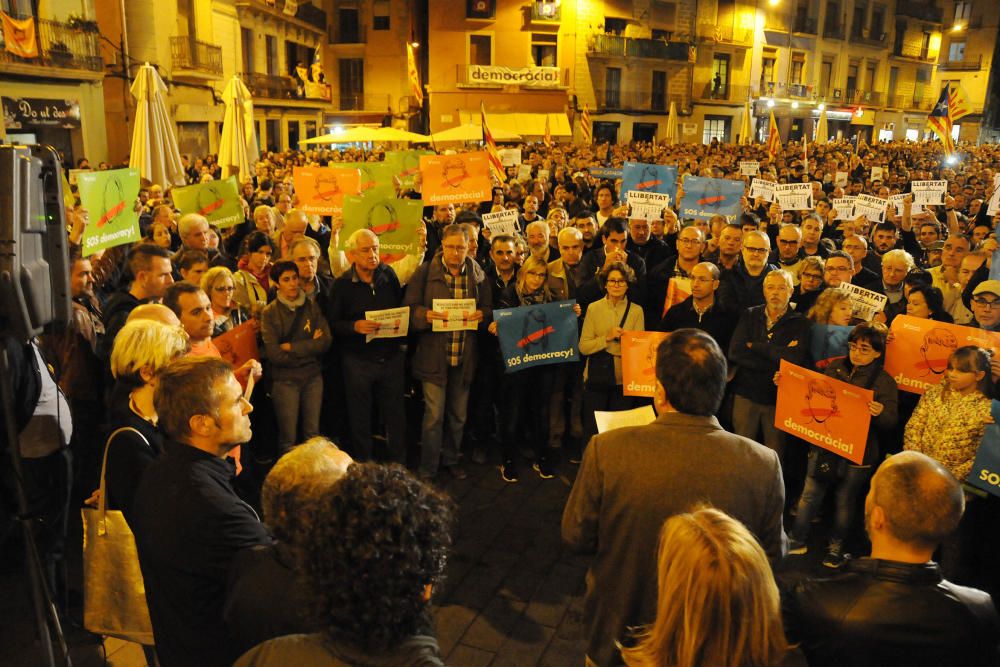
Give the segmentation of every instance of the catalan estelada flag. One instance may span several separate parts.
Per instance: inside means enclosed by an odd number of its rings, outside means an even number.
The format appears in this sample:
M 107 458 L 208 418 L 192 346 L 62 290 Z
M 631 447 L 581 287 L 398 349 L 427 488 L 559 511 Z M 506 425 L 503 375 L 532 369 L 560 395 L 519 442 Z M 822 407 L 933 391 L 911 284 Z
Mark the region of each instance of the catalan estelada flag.
M 34 20 L 33 16 L 25 19 L 14 19 L 4 12 L 0 12 L 0 18 L 2 22 L 4 41 L 4 47 L 7 52 L 22 58 L 37 58 L 39 54 Z
M 415 54 L 413 45 L 408 43 L 407 46 L 407 57 L 408 77 L 412 95 L 416 102 L 418 107 L 422 107 L 423 99 L 423 92 L 416 63 Z
M 552 137 L 551 133 L 550 124 L 549 114 L 546 113 L 545 123 L 545 127 L 543 139 L 544 145 L 547 147 L 551 147 L 552 143 Z
M 592 143 L 592 129 L 589 108 L 585 103 L 581 116 L 580 125 L 581 133 L 584 143 L 588 145 Z
M 773 160 L 781 150 L 781 139 L 774 115 L 772 110 L 770 114 L 768 138 L 767 141 L 767 151 L 770 159 Z
M 955 149 L 952 137 L 952 129 L 953 125 L 949 102 L 950 98 L 949 90 L 951 86 L 945 85 L 935 106 L 929 115 L 927 121 L 927 128 L 934 132 L 941 141 L 946 153 L 953 153 Z
M 483 138 L 486 148 L 491 173 L 497 182 L 501 184 L 505 182 L 505 171 L 498 153 L 495 141 L 488 127 L 484 104 L 481 100 L 481 119 Z
M 951 120 L 953 124 L 960 119 L 972 113 L 972 105 L 967 95 L 959 83 L 950 84 L 949 99 L 949 112 Z

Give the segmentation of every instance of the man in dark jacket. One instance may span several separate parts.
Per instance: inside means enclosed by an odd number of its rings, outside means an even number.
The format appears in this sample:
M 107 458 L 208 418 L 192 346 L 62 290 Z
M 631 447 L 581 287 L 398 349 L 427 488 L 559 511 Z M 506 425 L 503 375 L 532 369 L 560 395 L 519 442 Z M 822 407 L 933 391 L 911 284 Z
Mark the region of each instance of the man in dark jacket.
M 163 456 L 149 465 L 135 495 L 133 527 L 159 661 L 165 667 L 198 665 L 207 667 L 231 665 L 238 653 L 222 622 L 225 591 L 234 557 L 240 550 L 270 542 L 270 537 L 254 511 L 232 490 L 233 467 L 225 458 L 229 451 L 252 438 L 248 415 L 251 409 L 229 364 L 221 359 L 189 357 L 175 361 L 159 372 L 154 403 L 160 426 L 171 440 Z
M 439 464 L 443 464 L 456 479 L 463 479 L 468 475 L 459 464 L 459 451 L 465 426 L 469 390 L 475 370 L 478 354 L 477 336 L 472 334 L 488 325 L 492 314 L 492 295 L 482 269 L 468 254 L 468 236 L 465 227 L 453 224 L 443 228 L 441 240 L 442 252 L 420 266 L 408 283 L 403 304 L 411 308 L 410 329 L 417 334 L 417 344 L 412 366 L 413 377 L 423 383 L 425 405 L 422 429 L 421 477 L 431 478 L 437 475 Z M 459 299 L 472 299 L 476 308 L 463 313 L 463 320 L 454 319 L 455 311 L 436 310 L 433 303 L 440 300 L 451 301 Z M 444 437 L 446 411 L 448 416 L 448 436 Z M 434 322 L 440 322 L 438 331 L 434 330 Z
M 368 313 L 401 308 L 403 299 L 403 290 L 392 268 L 380 261 L 378 236 L 364 228 L 353 233 L 346 242 L 346 251 L 352 264 L 351 269 L 338 278 L 335 284 L 329 317 L 332 330 L 343 358 L 343 380 L 346 396 L 350 397 L 349 422 L 353 457 L 357 460 L 366 461 L 372 459 L 372 409 L 376 404 L 385 424 L 389 458 L 404 464 L 406 455 L 404 398 L 405 378 L 403 345 L 406 336 L 398 321 L 369 319 Z M 398 317 L 410 318 L 408 311 Z
M 776 268 L 767 261 L 771 246 L 769 237 L 763 232 L 753 231 L 744 235 L 740 260 L 733 269 L 724 273 L 721 278 L 719 298 L 727 308 L 736 312 L 743 312 L 745 309 L 763 304 L 765 300 L 762 288 L 765 277 Z
M 171 256 L 168 250 L 151 244 L 139 244 L 130 251 L 128 262 L 132 281 L 127 291 L 116 292 L 108 301 L 103 310 L 103 319 L 105 334 L 98 349 L 99 355 L 105 360 L 109 359 L 114 337 L 125 323 L 131 310 L 142 303 L 160 301 L 167 287 L 174 282 L 172 274 Z
M 946 665 L 985 666 L 999 664 L 1000 619 L 987 592 L 952 584 L 943 578 L 939 566 L 931 560 L 939 543 L 957 528 L 964 509 L 964 495 L 961 486 L 941 464 L 918 452 L 902 452 L 885 461 L 873 477 L 865 505 L 865 526 L 872 545 L 871 557 L 848 561 L 837 578 L 799 581 L 784 597 L 785 628 L 790 642 L 800 643 L 812 667 L 904 665 L 919 667 Z
M 669 332 L 685 328 L 701 329 L 713 337 L 723 350 L 727 350 L 738 318 L 736 314 L 727 310 L 715 300 L 715 295 L 719 285 L 720 270 L 717 266 L 709 262 L 704 262 L 695 266 L 691 273 L 691 284 L 692 294 L 685 300 L 669 309 L 658 327 L 647 325 L 648 328 Z
M 615 262 L 625 262 L 635 273 L 638 285 L 645 284 L 646 264 L 638 254 L 626 251 L 627 243 L 627 220 L 619 217 L 610 217 L 601 228 L 602 247 L 584 255 L 579 272 L 583 280 L 577 289 L 577 299 L 584 311 L 589 304 L 602 298 L 603 294 L 598 275 L 603 269 Z M 642 303 L 637 287 L 629 295 L 630 299 Z

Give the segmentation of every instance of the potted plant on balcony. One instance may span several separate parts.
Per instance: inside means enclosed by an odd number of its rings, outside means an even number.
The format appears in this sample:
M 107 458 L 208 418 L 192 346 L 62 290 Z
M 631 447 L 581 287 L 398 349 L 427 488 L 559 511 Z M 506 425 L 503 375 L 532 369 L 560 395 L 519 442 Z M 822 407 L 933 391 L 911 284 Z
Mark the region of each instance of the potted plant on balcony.
M 87 33 L 99 33 L 99 28 L 98 23 L 94 20 L 87 19 L 83 17 L 75 15 L 70 15 L 66 24 L 71 28 Z
M 73 59 L 73 54 L 64 42 L 57 41 L 50 44 L 47 53 L 48 57 L 53 63 L 64 67 L 70 63 Z

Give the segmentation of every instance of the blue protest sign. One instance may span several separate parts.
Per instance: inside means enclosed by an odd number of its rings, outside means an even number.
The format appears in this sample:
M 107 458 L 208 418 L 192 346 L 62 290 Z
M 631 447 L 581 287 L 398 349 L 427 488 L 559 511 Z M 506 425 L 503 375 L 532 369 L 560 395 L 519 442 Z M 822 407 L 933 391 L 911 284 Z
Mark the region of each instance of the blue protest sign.
M 811 357 L 815 365 L 819 368 L 824 367 L 835 358 L 848 356 L 848 336 L 854 327 L 819 324 L 815 324 L 811 329 L 810 349 Z
M 994 495 L 1000 496 L 1000 426 L 991 423 L 986 428 L 970 472 L 966 480 L 967 484 L 985 491 Z M 993 400 L 994 420 L 1000 406 L 1000 401 Z
M 733 222 L 741 213 L 740 200 L 745 190 L 745 184 L 741 181 L 722 179 L 698 177 L 688 175 L 683 180 L 683 195 L 680 205 L 680 217 L 687 219 L 709 219 L 714 215 L 724 215 L 728 221 Z
M 575 301 L 569 300 L 536 305 L 494 310 L 493 315 L 497 325 L 499 342 L 507 373 L 511 373 L 534 366 L 572 362 L 579 359 L 577 317 L 573 308 Z
M 676 197 L 676 184 L 678 173 L 678 167 L 671 165 L 661 165 L 631 162 L 625 162 L 622 171 L 622 183 L 620 197 L 623 201 L 628 191 L 641 191 L 654 192 L 662 194 L 669 194 L 672 206 Z

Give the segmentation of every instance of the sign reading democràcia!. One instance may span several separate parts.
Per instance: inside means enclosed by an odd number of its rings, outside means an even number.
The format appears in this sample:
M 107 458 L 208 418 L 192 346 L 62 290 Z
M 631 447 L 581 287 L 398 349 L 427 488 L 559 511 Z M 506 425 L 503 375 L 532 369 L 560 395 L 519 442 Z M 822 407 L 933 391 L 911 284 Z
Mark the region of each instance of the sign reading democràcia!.
M 196 213 L 203 216 L 211 223 L 221 228 L 231 227 L 244 221 L 244 215 L 235 175 L 226 179 L 210 181 L 174 189 L 172 196 L 174 202 L 181 214 Z
M 212 341 L 221 354 L 222 358 L 230 362 L 234 368 L 239 368 L 250 360 L 260 360 L 260 355 L 257 343 L 257 332 L 252 321 L 248 321 L 212 339 Z
M 525 87 L 544 88 L 558 87 L 562 85 L 561 70 L 557 67 L 535 67 L 513 68 L 500 66 L 468 65 L 468 80 L 472 83 L 517 85 Z
M 136 242 L 140 239 L 138 216 L 135 206 L 139 191 L 139 170 L 132 168 L 82 173 L 78 175 L 78 189 L 82 206 L 89 212 L 90 222 L 85 226 L 82 241 L 82 255 L 87 256 L 108 248 Z
M 575 300 L 568 300 L 549 303 L 494 310 L 493 315 L 496 322 L 499 342 L 507 374 L 531 367 L 572 362 L 579 359 L 577 315 L 574 310 Z
M 859 466 L 863 461 L 871 416 L 868 405 L 874 398 L 873 392 L 795 365 L 782 359 L 779 369 L 780 374 L 775 415 L 775 427 L 798 437 L 810 443 L 839 455 Z
M 655 391 L 656 383 L 655 367 L 658 347 L 663 340 L 668 334 L 664 332 L 652 331 L 623 331 L 621 339 L 623 390 L 623 395 L 632 396 L 652 397 Z
M 960 347 L 972 345 L 995 351 L 1000 349 L 1000 333 L 900 314 L 894 319 L 891 327 L 892 337 L 887 345 L 884 369 L 892 376 L 900 390 L 922 394 L 930 387 L 940 383 L 947 368 L 947 361 L 951 354 Z
M 683 196 L 680 202 L 680 217 L 687 219 L 709 219 L 715 215 L 722 215 L 731 223 L 741 214 L 740 200 L 746 190 L 743 181 L 699 177 L 687 175 L 683 182 Z
M 380 258 L 383 263 L 394 263 L 408 255 L 415 256 L 421 254 L 418 237 L 418 230 L 422 222 L 423 205 L 419 200 L 406 199 L 384 198 L 377 190 L 369 190 L 366 194 L 345 196 L 343 200 L 343 226 L 339 235 L 339 249 L 343 250 L 347 241 L 354 232 L 360 229 L 367 229 L 378 236 Z
M 678 173 L 678 168 L 673 165 L 664 165 L 630 162 L 625 162 L 621 172 L 622 182 L 620 192 L 643 191 L 665 194 L 669 195 L 672 201 L 676 196 L 676 185 Z
M 488 201 L 491 197 L 491 184 L 488 158 L 485 151 L 458 154 L 421 156 L 420 161 L 422 176 L 422 197 L 425 204 L 434 205 L 453 203 Z
M 299 199 L 299 209 L 309 214 L 328 215 L 340 218 L 343 212 L 343 200 L 345 195 L 355 195 L 359 193 L 360 173 L 357 169 L 342 167 L 294 167 L 293 172 L 293 184 Z

